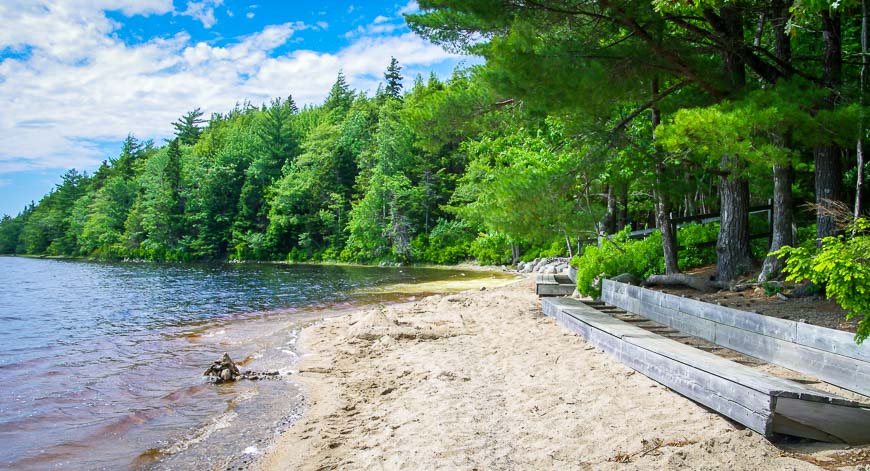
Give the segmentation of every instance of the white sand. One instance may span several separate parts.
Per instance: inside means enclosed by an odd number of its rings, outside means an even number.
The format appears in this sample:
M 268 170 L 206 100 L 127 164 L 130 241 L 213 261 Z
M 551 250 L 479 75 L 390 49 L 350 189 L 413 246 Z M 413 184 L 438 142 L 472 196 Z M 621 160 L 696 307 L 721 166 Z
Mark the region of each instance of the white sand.
M 819 469 L 814 465 L 848 461 L 853 464 L 870 459 L 870 449 L 810 443 L 792 446 L 789 451 L 667 389 L 591 347 L 541 314 L 531 279 L 507 287 L 425 298 L 420 301 L 364 311 L 319 323 L 303 330 L 299 348 L 305 352 L 298 377 L 306 388 L 310 408 L 257 465 L 263 469 L 670 469 Z

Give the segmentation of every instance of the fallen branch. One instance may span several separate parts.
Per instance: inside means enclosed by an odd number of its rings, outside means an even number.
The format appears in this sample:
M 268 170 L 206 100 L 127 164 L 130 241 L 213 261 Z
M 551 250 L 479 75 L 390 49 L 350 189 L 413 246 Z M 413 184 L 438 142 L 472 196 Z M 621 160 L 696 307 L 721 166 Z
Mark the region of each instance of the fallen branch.
M 699 291 L 706 292 L 712 291 L 718 287 L 713 283 L 701 277 L 684 274 L 672 274 L 670 275 L 652 275 L 647 278 L 644 283 L 645 286 L 655 285 L 668 286 L 685 286 Z

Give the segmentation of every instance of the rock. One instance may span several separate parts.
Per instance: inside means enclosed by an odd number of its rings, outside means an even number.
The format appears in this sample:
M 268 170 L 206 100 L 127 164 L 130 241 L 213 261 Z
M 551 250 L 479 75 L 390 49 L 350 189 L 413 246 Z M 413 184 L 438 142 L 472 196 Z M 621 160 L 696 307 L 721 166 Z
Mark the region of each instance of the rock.
M 789 300 L 789 298 L 785 295 L 782 293 L 776 293 L 776 297 L 782 300 Z
M 216 383 L 231 382 L 242 376 L 238 368 L 227 353 L 225 351 L 220 360 L 215 361 L 204 373 L 203 375 L 213 379 Z
M 628 284 L 637 286 L 640 285 L 640 280 L 634 275 L 630 273 L 624 273 L 611 278 L 614 282 L 615 281 Z
M 486 289 L 486 287 L 485 286 L 481 286 L 480 291 L 485 291 Z
M 531 273 L 534 268 L 534 267 L 531 263 L 525 265 L 522 271 L 522 273 Z
M 800 297 L 807 297 L 817 295 L 822 292 L 822 289 L 818 286 L 809 281 L 808 281 L 793 290 L 789 293 L 791 297 L 799 298 Z
M 518 272 L 522 272 L 525 267 L 525 262 L 518 262 L 516 268 Z

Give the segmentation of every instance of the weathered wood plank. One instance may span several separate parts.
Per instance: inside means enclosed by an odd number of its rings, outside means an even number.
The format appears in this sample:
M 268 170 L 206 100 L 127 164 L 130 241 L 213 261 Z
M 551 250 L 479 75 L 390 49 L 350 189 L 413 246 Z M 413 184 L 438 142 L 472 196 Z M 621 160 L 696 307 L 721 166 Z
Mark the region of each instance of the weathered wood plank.
M 591 344 L 603 350 L 628 366 L 644 374 L 681 394 L 733 419 L 758 432 L 766 435 L 770 434 L 772 421 L 771 396 L 679 362 L 665 361 L 661 355 L 625 341 L 626 334 L 633 339 L 657 336 L 641 329 L 628 326 L 619 326 L 620 322 L 601 314 L 591 313 L 580 308 L 560 307 L 550 299 L 544 299 L 544 311 L 570 330 L 582 336 Z
M 743 311 L 667 294 L 628 285 L 604 279 L 602 298 L 607 303 L 667 325 L 684 332 L 781 366 L 812 375 L 832 384 L 866 395 L 870 395 L 870 344 L 857 345 L 849 333 Z
M 841 406 L 801 400 L 792 398 L 778 398 L 775 404 L 775 413 L 773 427 L 773 432 L 797 435 L 801 433 L 806 436 L 811 433 L 806 428 L 817 431 L 821 434 L 817 439 L 831 441 L 829 437 L 834 437 L 839 441 L 849 444 L 861 444 L 870 442 L 870 408 Z
M 793 434 L 804 437 L 853 443 L 865 443 L 870 441 L 870 428 L 864 426 L 870 419 L 870 407 L 784 379 L 775 377 L 646 331 L 602 313 L 574 299 L 549 298 L 542 300 L 544 313 L 553 317 L 561 324 L 584 337 L 589 343 L 612 355 L 625 364 L 689 398 L 703 404 L 764 435 L 774 432 Z
M 794 370 L 810 374 L 826 382 L 866 395 L 870 395 L 870 364 L 840 355 L 762 335 L 751 335 L 744 330 L 718 323 L 713 342 L 739 352 Z

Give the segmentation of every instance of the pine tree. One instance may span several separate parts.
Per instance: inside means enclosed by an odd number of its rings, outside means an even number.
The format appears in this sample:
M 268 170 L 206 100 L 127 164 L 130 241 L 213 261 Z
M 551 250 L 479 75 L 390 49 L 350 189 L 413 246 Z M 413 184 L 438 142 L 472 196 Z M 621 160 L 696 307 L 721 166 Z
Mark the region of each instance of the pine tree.
M 354 99 L 354 95 L 346 81 L 343 71 L 339 71 L 336 79 L 324 104 L 324 108 L 329 112 L 337 111 L 342 118 L 352 105 Z
M 401 67 L 395 57 L 391 57 L 390 63 L 384 75 L 386 82 L 385 94 L 390 97 L 398 99 L 401 99 L 402 89 L 403 87 L 402 82 L 403 78 L 401 74 Z
M 181 144 L 190 145 L 196 144 L 202 132 L 201 124 L 206 121 L 202 119 L 203 113 L 200 108 L 196 108 L 183 116 L 177 121 L 172 124 L 176 131 L 176 135 Z

